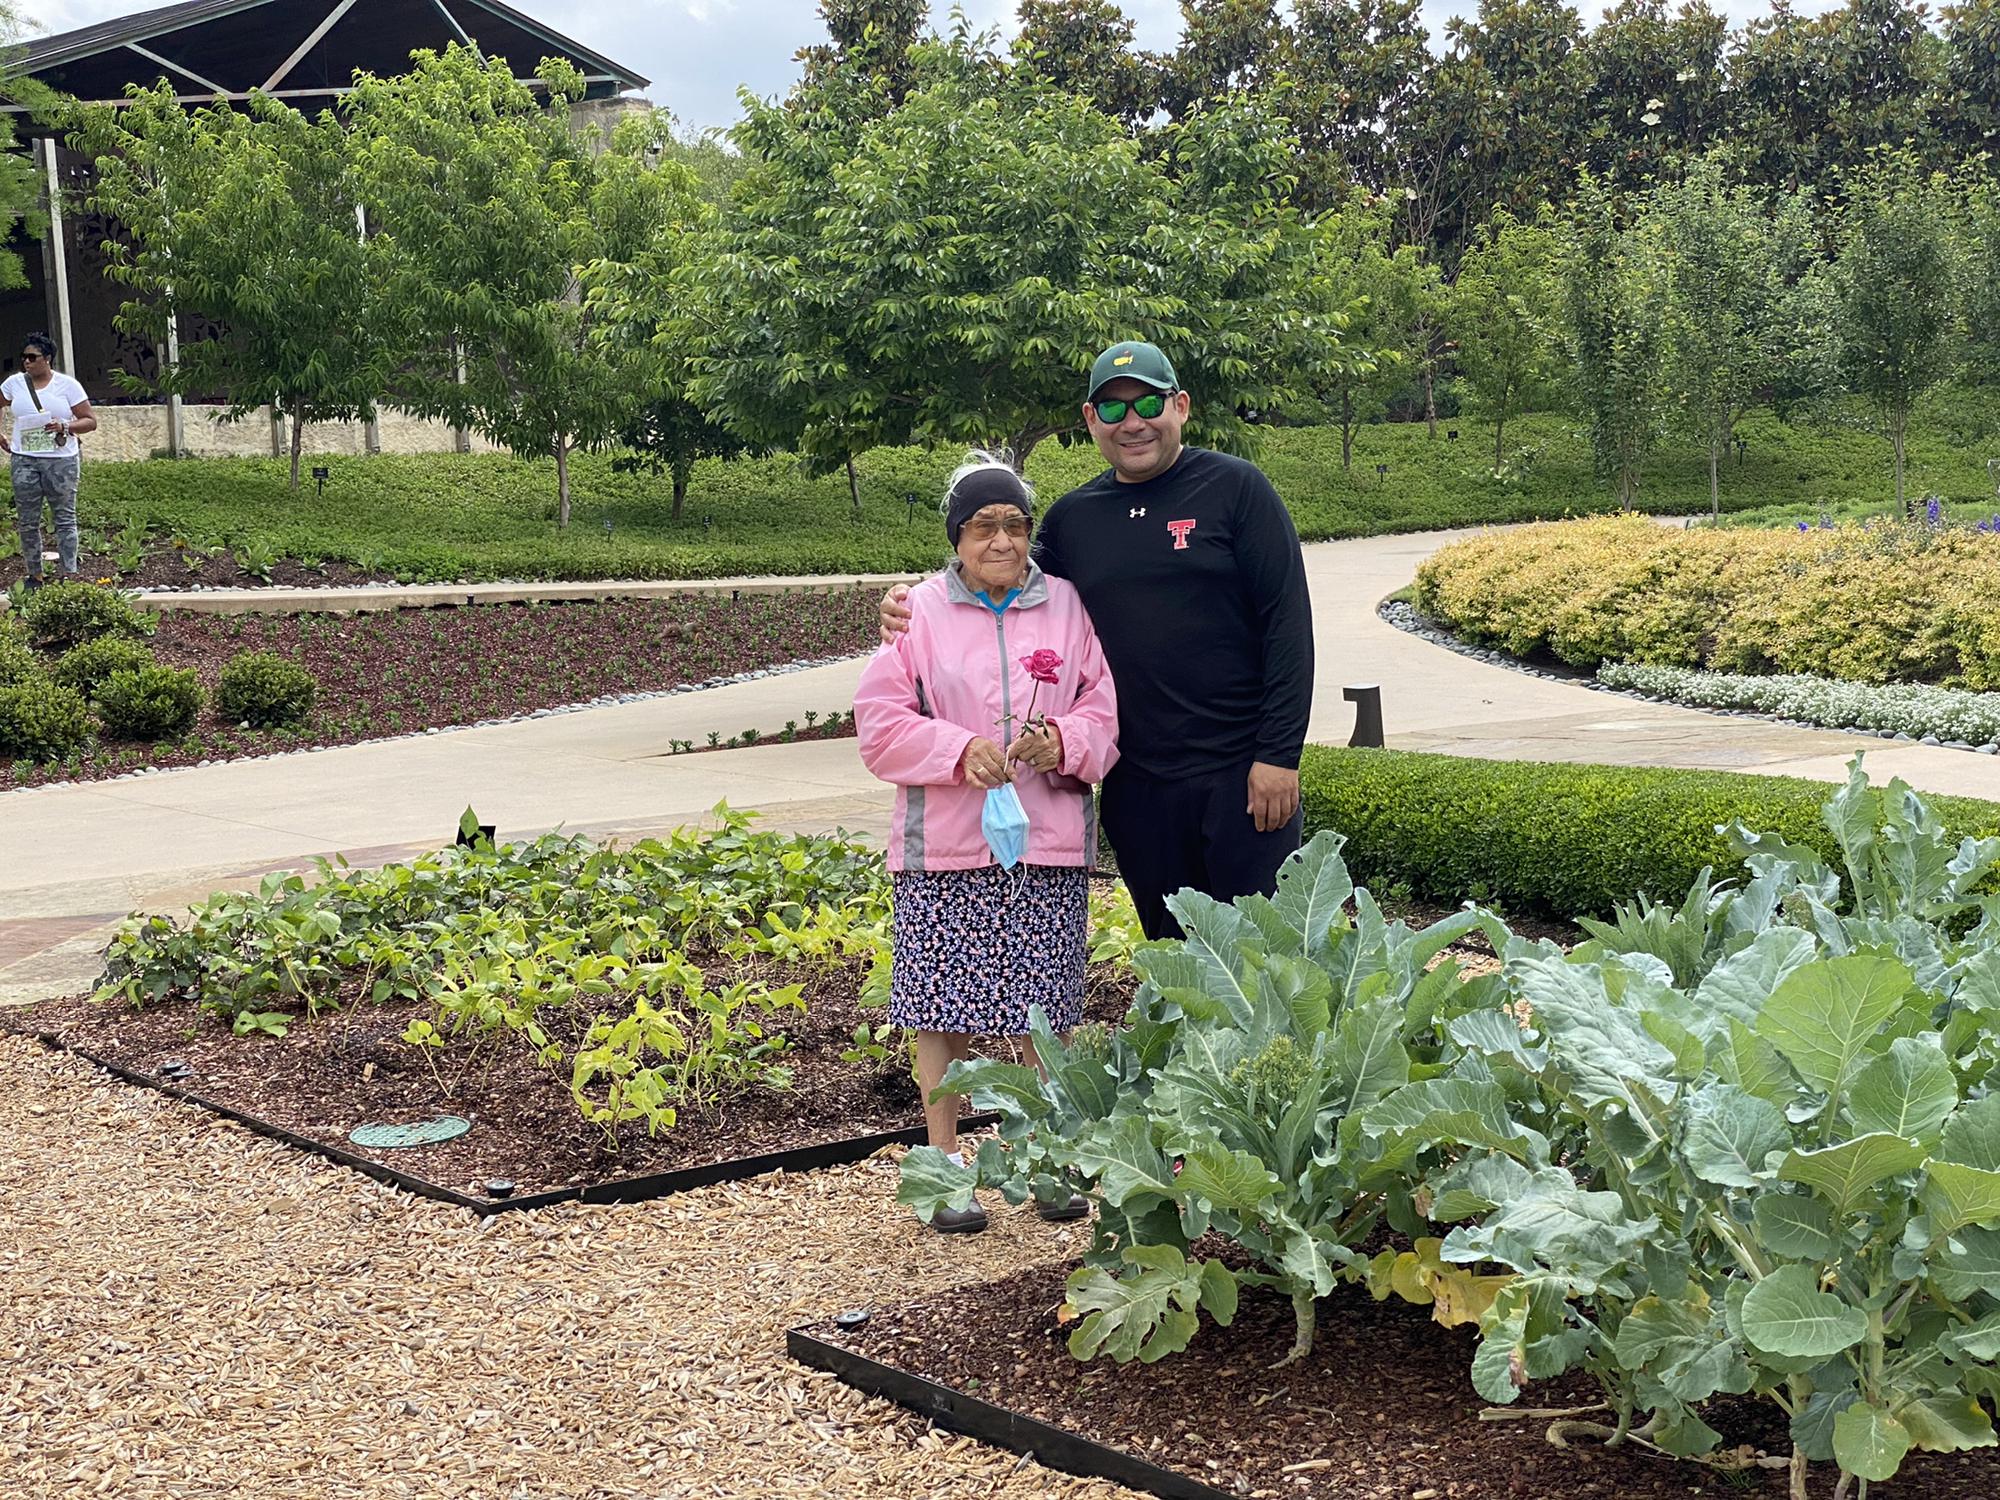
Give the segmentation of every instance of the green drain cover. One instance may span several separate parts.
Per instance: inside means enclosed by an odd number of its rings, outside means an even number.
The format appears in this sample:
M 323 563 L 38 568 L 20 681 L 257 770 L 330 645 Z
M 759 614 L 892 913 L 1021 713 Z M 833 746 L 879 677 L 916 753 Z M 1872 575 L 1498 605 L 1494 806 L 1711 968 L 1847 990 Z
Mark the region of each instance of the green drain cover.
M 434 1145 L 454 1139 L 470 1130 L 470 1120 L 454 1115 L 442 1115 L 426 1121 L 398 1125 L 371 1123 L 356 1127 L 349 1135 L 350 1142 L 373 1149 L 398 1149 Z

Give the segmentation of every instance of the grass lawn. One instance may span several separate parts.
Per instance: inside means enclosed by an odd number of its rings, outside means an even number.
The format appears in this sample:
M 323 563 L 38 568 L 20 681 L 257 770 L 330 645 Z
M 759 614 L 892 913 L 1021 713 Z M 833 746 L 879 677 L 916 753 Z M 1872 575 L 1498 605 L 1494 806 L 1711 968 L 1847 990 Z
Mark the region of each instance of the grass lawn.
M 154 548 L 226 549 L 313 564 L 339 563 L 406 580 L 563 579 L 896 571 L 936 566 L 946 554 L 934 508 L 957 450 L 881 449 L 859 459 L 863 514 L 851 515 L 844 476 L 808 480 L 788 457 L 702 463 L 696 470 L 684 519 L 674 522 L 666 479 L 614 471 L 607 455 L 576 460 L 574 518 L 566 533 L 555 528 L 553 463 L 496 455 L 329 458 L 325 494 L 287 491 L 283 461 L 256 458 L 90 464 L 81 489 L 86 545 L 103 571 L 115 571 L 120 530 Z M 1593 476 L 1584 442 L 1565 419 L 1541 415 L 1511 423 L 1509 471 L 1493 474 L 1491 427 L 1465 420 L 1442 425 L 1434 442 L 1419 423 L 1370 426 L 1359 433 L 1352 473 L 1342 472 L 1336 429 L 1274 429 L 1258 455 L 1309 540 L 1589 513 L 1613 508 L 1609 487 Z M 1760 413 L 1741 424 L 1748 454 L 1723 472 L 1723 507 L 1734 513 L 1785 522 L 1811 514 L 1869 514 L 1886 508 L 1891 482 L 1887 444 L 1856 430 L 1792 428 Z M 1911 439 L 1911 492 L 1937 491 L 1956 505 L 1991 503 L 1984 459 L 2000 452 L 2000 435 L 1966 442 L 1947 422 L 1931 422 Z M 1696 514 L 1709 508 L 1705 462 L 1698 451 L 1665 449 L 1648 461 L 1639 501 L 1647 511 Z M 1035 452 L 1029 470 L 1047 500 L 1101 470 L 1094 448 L 1047 443 Z M 913 522 L 903 497 L 920 497 Z

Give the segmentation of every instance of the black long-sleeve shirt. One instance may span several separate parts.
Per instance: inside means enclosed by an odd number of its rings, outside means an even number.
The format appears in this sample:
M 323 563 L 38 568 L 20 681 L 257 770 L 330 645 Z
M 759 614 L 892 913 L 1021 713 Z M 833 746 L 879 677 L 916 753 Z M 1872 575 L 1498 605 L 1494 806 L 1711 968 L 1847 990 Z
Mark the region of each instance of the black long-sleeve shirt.
M 1136 484 L 1120 483 L 1109 470 L 1052 504 L 1040 526 L 1036 555 L 1044 570 L 1075 585 L 1098 633 L 1119 694 L 1120 758 L 1146 773 L 1167 777 L 1216 771 L 1254 762 L 1297 768 L 1310 714 L 1313 666 L 1311 610 L 1300 544 L 1289 515 L 1271 483 L 1253 464 L 1232 456 L 1190 446 L 1166 473 Z

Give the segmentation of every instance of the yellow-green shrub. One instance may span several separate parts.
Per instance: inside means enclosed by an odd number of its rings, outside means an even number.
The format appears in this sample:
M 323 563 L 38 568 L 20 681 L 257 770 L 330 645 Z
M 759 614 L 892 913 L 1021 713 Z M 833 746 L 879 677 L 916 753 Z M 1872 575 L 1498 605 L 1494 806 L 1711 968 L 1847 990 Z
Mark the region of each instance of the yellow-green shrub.
M 1640 517 L 1624 516 L 1533 525 L 1468 539 L 1434 554 L 1419 570 L 1415 600 L 1419 610 L 1465 635 L 1522 654 L 1544 650 L 1581 667 L 1616 661 L 1746 672 L 1794 672 L 1871 682 L 1923 682 L 1988 691 L 2000 684 L 2000 538 L 1972 530 L 1885 523 L 1799 531 L 1665 527 Z

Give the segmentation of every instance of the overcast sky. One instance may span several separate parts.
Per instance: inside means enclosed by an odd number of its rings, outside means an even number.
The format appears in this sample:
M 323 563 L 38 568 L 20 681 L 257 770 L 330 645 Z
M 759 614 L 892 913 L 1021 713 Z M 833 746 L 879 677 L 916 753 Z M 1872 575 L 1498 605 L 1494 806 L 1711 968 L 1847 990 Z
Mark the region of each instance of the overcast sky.
M 650 99 L 673 110 L 684 125 L 698 129 L 732 123 L 740 113 L 736 95 L 739 85 L 765 96 L 782 93 L 796 77 L 795 53 L 825 37 L 813 0 L 599 0 L 509 0 L 517 8 L 651 79 Z M 120 0 L 43 0 L 31 9 L 46 32 L 58 32 L 152 7 Z M 1170 48 L 1179 32 L 1179 6 L 1172 0 L 1120 0 L 1137 24 L 1139 46 L 1154 49 Z M 976 25 L 1013 29 L 1014 0 L 966 0 L 964 9 Z M 1425 23 L 1437 34 L 1450 16 L 1475 11 L 1477 0 L 1424 0 Z M 1725 0 L 1721 8 L 1737 22 L 1769 9 L 1763 0 Z M 1811 15 L 1832 8 L 1836 0 L 1798 0 L 1795 10 Z M 1592 22 L 1605 7 L 1596 0 L 1581 0 L 1580 11 Z M 933 7 L 940 23 L 949 13 L 949 3 Z

